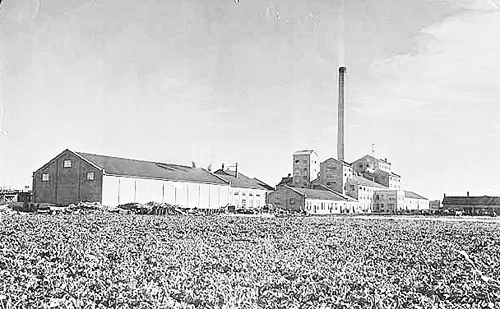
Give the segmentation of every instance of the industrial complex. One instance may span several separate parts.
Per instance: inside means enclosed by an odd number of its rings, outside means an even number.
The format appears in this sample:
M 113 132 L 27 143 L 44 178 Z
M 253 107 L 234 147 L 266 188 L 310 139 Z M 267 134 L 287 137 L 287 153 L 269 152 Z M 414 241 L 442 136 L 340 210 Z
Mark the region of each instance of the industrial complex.
M 214 172 L 198 167 L 129 159 L 77 152 L 67 149 L 33 173 L 33 202 L 65 205 L 83 202 L 94 202 L 109 206 L 115 206 L 128 203 L 145 203 L 153 201 L 187 208 L 216 209 L 227 206 L 256 209 L 269 205 L 279 208 L 307 212 L 313 214 L 352 213 L 387 213 L 429 210 L 429 200 L 411 191 L 406 191 L 401 188 L 401 177 L 392 170 L 391 163 L 386 159 L 378 159 L 370 154 L 349 163 L 344 159 L 345 87 L 346 67 L 339 67 L 338 129 L 337 158 L 330 157 L 321 162 L 317 153 L 313 150 L 300 150 L 292 153 L 292 174 L 284 178 L 275 188 L 255 178 L 248 177 L 240 172 L 236 164 L 234 170 L 222 168 Z
M 338 127 L 337 148 L 337 158 L 330 157 L 321 162 L 317 153 L 313 150 L 300 150 L 293 153 L 292 174 L 283 178 L 275 191 L 269 194 L 268 203 L 288 209 L 299 209 L 314 214 L 349 213 L 392 213 L 421 211 L 430 209 L 429 200 L 422 196 L 410 191 L 406 191 L 401 188 L 401 176 L 394 172 L 390 162 L 386 159 L 379 159 L 371 155 L 366 155 L 350 163 L 346 162 L 344 157 L 345 149 L 345 95 L 346 67 L 339 67 Z
M 295 151 L 292 155 L 291 172 L 274 187 L 256 178 L 251 178 L 238 171 L 238 164 L 231 170 L 223 166 L 214 172 L 198 167 L 113 157 L 65 150 L 33 173 L 31 201 L 35 203 L 47 203 L 61 205 L 75 204 L 81 202 L 93 202 L 108 206 L 115 206 L 131 203 L 164 203 L 181 207 L 213 210 L 230 206 L 238 209 L 261 209 L 266 205 L 281 209 L 319 215 L 347 213 L 409 213 L 438 210 L 442 207 L 473 214 L 489 209 L 500 210 L 500 198 L 485 196 L 444 196 L 443 201 L 432 201 L 414 192 L 402 187 L 401 176 L 394 172 L 392 165 L 387 158 L 380 159 L 371 154 L 349 162 L 345 160 L 345 95 L 346 67 L 339 67 L 339 80 L 337 156 L 321 160 L 317 152 L 311 149 Z

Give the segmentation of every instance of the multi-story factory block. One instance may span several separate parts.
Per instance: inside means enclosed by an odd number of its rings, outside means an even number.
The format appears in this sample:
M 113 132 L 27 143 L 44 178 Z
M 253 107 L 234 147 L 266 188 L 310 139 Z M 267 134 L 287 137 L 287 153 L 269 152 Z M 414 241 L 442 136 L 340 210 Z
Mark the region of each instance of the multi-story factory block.
M 332 189 L 336 192 L 343 194 L 345 193 L 346 187 L 347 179 L 353 176 L 353 171 L 351 167 L 348 163 L 333 158 L 329 158 L 320 164 L 320 183 Z
M 320 167 L 319 160 L 317 153 L 313 150 L 302 150 L 296 151 L 293 155 L 293 185 L 297 187 L 308 187 L 311 183 L 311 182 L 317 178 L 320 171 Z

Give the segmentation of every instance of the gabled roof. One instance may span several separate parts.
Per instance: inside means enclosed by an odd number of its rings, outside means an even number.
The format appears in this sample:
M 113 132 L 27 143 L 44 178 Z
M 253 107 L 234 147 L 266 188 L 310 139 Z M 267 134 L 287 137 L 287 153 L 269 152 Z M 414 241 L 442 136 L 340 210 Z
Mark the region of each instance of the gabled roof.
M 325 160 L 322 162 L 320 163 L 322 164 L 332 160 L 342 163 L 345 166 L 351 167 L 352 164 L 346 162 L 342 160 L 340 160 L 336 159 L 332 157 L 330 158 L 329 158 Z
M 374 161 L 381 162 L 391 165 L 393 165 L 389 162 L 384 161 L 386 160 L 376 158 L 371 155 L 366 155 L 357 160 L 356 161 L 362 160 L 362 159 L 366 158 L 370 159 Z
M 422 199 L 426 200 L 428 199 L 424 197 L 411 191 L 405 191 L 405 198 Z
M 201 168 L 192 167 L 179 165 L 123 158 L 78 152 L 74 153 L 104 170 L 106 175 L 126 176 L 133 177 L 179 181 L 183 181 L 201 183 L 219 184 L 228 185 L 225 181 L 213 175 L 209 172 Z
M 265 190 L 273 190 L 272 187 L 257 179 L 249 177 L 239 172 L 236 178 L 236 172 L 231 170 L 224 170 L 220 169 L 213 173 L 221 178 L 230 183 L 232 187 Z
M 442 203 L 444 205 L 499 205 L 500 207 L 500 197 L 494 196 L 488 196 L 484 195 L 486 196 L 445 196 Z
M 352 184 L 370 187 L 380 188 L 384 188 L 386 189 L 388 188 L 384 186 L 375 182 L 360 176 L 354 175 L 353 176 L 353 177 L 348 178 L 347 182 L 348 184 Z
M 312 189 L 316 189 L 330 191 L 335 194 L 349 201 L 355 201 L 357 202 L 358 200 L 354 198 L 347 195 L 342 194 L 338 192 L 337 192 L 331 188 L 328 187 L 328 186 L 321 184 L 315 184 L 317 185 L 313 185 Z
M 315 154 L 317 153 L 313 150 L 299 150 L 297 151 L 296 151 L 292 154 L 295 155 L 310 154 L 315 153 Z
M 48 162 L 34 172 L 35 173 L 39 172 L 40 171 L 48 166 L 54 162 L 59 158 L 67 153 L 70 153 L 78 157 L 87 162 L 91 165 L 100 170 L 102 170 L 102 168 L 89 161 L 77 153 L 74 152 L 68 149 L 66 149 L 53 158 Z
M 258 182 L 261 185 L 269 190 L 275 190 L 275 187 L 273 187 L 264 182 L 259 179 L 254 177 L 254 180 Z
M 327 190 L 311 189 L 303 188 L 299 188 L 287 186 L 287 188 L 288 188 L 304 196 L 307 198 L 314 199 L 326 200 L 339 201 L 347 201 L 348 199 L 334 192 Z

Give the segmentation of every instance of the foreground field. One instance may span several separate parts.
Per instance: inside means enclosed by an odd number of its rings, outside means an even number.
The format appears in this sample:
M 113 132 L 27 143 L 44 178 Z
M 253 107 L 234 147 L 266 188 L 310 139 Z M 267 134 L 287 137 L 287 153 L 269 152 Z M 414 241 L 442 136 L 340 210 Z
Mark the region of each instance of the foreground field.
M 454 222 L 358 219 L 350 218 L 269 218 L 158 216 L 131 216 L 94 212 L 76 215 L 0 214 L 0 308 L 269 308 L 500 308 L 500 225 L 496 223 Z

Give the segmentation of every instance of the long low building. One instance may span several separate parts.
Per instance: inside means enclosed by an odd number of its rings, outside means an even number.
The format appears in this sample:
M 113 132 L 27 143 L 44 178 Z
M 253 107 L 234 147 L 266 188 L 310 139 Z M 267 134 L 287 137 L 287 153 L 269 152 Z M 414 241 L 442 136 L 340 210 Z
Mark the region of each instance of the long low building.
M 340 213 L 348 213 L 353 212 L 354 206 L 358 202 L 350 198 L 339 194 L 330 190 L 326 190 L 302 188 L 293 187 L 284 185 L 278 187 L 275 191 L 269 194 L 268 202 L 275 207 L 288 210 L 298 211 L 321 215 Z
M 397 190 L 378 190 L 374 192 L 373 205 L 373 212 L 380 213 L 409 212 L 416 212 L 428 210 L 430 209 L 429 204 L 429 200 L 422 196 L 411 191 Z
M 228 182 L 204 169 L 200 168 L 171 164 L 122 158 L 71 151 L 67 149 L 44 165 L 33 174 L 33 202 L 38 203 L 50 203 L 64 205 L 81 202 L 98 202 L 108 206 L 114 206 L 131 202 L 146 203 L 152 201 L 161 202 L 188 208 L 216 209 L 230 204 L 230 186 Z
M 462 211 L 467 214 L 489 214 L 493 213 L 500 214 L 500 197 L 496 196 L 470 196 L 468 191 L 466 196 L 444 196 L 442 203 L 443 209 L 451 211 Z

